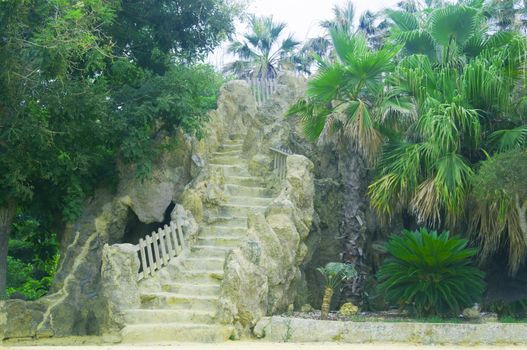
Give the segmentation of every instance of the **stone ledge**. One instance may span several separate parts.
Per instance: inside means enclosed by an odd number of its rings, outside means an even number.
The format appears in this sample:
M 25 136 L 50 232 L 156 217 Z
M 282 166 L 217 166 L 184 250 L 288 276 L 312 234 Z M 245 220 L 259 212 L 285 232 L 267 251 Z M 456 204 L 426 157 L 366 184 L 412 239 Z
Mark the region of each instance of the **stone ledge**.
M 527 344 L 527 324 L 522 323 L 514 324 L 497 323 L 477 324 L 429 323 L 394 322 L 374 322 L 328 321 L 280 317 L 267 317 L 260 320 L 254 329 L 254 334 L 265 341 L 276 342 L 331 342 L 354 343 L 369 343 L 373 342 L 384 343 L 450 344 L 470 345 Z

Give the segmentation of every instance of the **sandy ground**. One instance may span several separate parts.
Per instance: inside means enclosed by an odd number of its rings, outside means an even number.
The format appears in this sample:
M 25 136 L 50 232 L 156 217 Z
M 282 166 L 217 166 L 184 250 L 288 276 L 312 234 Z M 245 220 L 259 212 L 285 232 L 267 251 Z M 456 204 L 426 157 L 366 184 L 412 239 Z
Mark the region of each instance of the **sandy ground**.
M 445 346 L 401 344 L 347 344 L 325 343 L 308 344 L 294 343 L 277 343 L 255 342 L 229 342 L 221 344 L 171 344 L 149 345 L 110 345 L 88 346 L 84 345 L 74 346 L 24 346 L 0 345 L 0 349 L 23 350 L 27 349 L 48 350 L 121 350 L 127 349 L 138 350 L 167 350 L 169 349 L 194 350 L 294 350 L 298 349 L 303 350 L 416 350 L 420 349 L 439 350 L 521 350 L 527 350 L 527 346 L 458 346 Z

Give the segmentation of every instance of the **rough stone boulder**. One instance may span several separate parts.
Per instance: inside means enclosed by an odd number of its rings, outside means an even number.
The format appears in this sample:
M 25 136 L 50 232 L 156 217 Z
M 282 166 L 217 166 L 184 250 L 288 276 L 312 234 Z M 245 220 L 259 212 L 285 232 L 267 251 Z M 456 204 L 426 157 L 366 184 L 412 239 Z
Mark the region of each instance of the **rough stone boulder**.
M 28 302 L 21 300 L 9 300 L 1 303 L 0 306 L 0 338 L 6 339 L 17 338 L 30 338 L 36 336 L 38 326 L 43 319 L 46 308 L 44 304 L 39 302 Z
M 109 321 L 109 327 L 119 330 L 124 324 L 124 315 L 120 312 L 123 310 L 137 308 L 140 304 L 140 296 L 137 284 L 137 274 L 139 270 L 140 263 L 135 246 L 130 244 L 121 244 L 111 245 L 106 244 L 103 249 L 101 277 L 103 296 L 107 302 Z
M 269 206 L 264 214 L 250 213 L 248 217 L 249 238 L 245 245 L 232 251 L 227 258 L 224 268 L 225 275 L 221 289 L 221 304 L 224 322 L 235 324 L 239 330 L 248 331 L 262 317 L 285 309 L 294 302 L 296 287 L 301 277 L 300 267 L 307 253 L 307 248 L 304 243 L 310 229 L 314 213 L 313 204 L 314 187 L 313 176 L 313 165 L 306 157 L 295 155 L 287 157 L 287 173 L 281 193 Z

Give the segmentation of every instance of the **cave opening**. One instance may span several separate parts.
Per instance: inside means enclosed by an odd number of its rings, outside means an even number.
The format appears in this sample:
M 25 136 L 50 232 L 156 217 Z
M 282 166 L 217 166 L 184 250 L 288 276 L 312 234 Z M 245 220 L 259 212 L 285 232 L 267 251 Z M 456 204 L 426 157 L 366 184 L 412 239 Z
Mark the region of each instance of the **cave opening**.
M 130 214 L 126 225 L 122 243 L 138 244 L 140 238 L 144 238 L 145 236 L 150 234 L 158 229 L 170 224 L 171 220 L 171 214 L 176 205 L 172 201 L 165 211 L 164 218 L 162 222 L 156 222 L 148 224 L 142 223 L 134 212 L 130 210 Z

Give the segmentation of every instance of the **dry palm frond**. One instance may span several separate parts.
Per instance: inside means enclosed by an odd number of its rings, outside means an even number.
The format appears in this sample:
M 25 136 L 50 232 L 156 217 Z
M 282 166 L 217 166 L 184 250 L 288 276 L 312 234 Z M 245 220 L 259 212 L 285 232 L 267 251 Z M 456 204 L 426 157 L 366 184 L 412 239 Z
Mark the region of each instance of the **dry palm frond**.
M 441 213 L 434 179 L 428 179 L 421 184 L 418 189 L 410 204 L 412 210 L 416 216 L 419 223 L 427 224 L 433 227 L 441 225 Z
M 527 214 L 527 202 L 520 205 L 518 195 L 515 200 L 504 198 L 487 201 L 476 200 L 473 209 L 473 213 L 471 223 L 471 231 L 481 245 L 480 256 L 482 261 L 486 261 L 497 252 L 502 245 L 506 243 L 508 247 L 508 259 L 509 273 L 514 276 L 524 263 L 527 257 L 527 229 L 525 221 Z
M 363 101 L 359 100 L 349 104 L 347 119 L 344 124 L 344 132 L 346 136 L 348 136 L 353 145 L 368 161 L 371 165 L 375 164 L 376 160 L 378 157 L 384 141 L 382 134 L 376 129 L 375 124 L 369 111 L 367 106 Z

